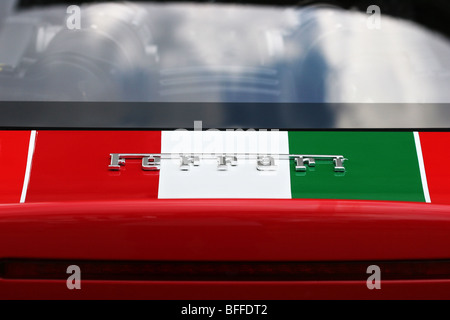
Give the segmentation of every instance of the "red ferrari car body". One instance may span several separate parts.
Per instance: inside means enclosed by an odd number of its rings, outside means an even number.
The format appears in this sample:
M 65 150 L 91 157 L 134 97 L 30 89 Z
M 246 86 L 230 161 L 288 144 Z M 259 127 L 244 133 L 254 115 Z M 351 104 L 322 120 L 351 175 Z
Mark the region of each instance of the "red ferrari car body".
M 0 299 L 390 299 L 450 298 L 450 136 L 449 127 L 450 77 L 449 5 L 444 1 L 379 1 L 367 7 L 366 1 L 284 1 L 197 1 L 192 2 L 152 1 L 110 2 L 83 0 L 77 5 L 64 1 L 2 0 L 0 6 Z
M 119 172 L 109 170 L 110 152 L 161 153 L 162 132 L 152 131 L 2 131 L 0 135 L 2 172 L 2 204 L 0 208 L 0 250 L 1 263 L 0 296 L 5 299 L 24 298 L 137 298 L 170 299 L 306 299 L 448 298 L 450 290 L 450 219 L 448 190 L 449 169 L 441 165 L 447 151 L 441 147 L 449 142 L 450 134 L 442 132 L 422 132 L 414 135 L 420 137 L 421 151 L 414 160 L 418 169 L 420 195 L 417 201 L 385 201 L 383 197 L 406 197 L 402 190 L 414 193 L 394 177 L 377 172 L 379 179 L 370 183 L 370 188 L 378 189 L 377 183 L 397 183 L 398 194 L 379 193 L 380 200 L 373 200 L 373 193 L 362 199 L 355 191 L 353 199 L 321 199 L 318 191 L 316 199 L 303 199 L 294 191 L 290 199 L 267 199 L 195 198 L 189 195 L 161 198 L 162 171 L 142 171 L 139 161 L 128 161 Z M 332 176 L 345 187 L 346 179 L 365 173 L 356 165 L 365 160 L 354 154 L 344 142 L 341 146 L 348 158 L 345 177 Z M 66 268 L 76 264 L 81 268 L 82 290 L 68 290 Z M 369 265 L 378 265 L 381 270 L 381 289 L 370 290 L 367 285 Z M 419 160 L 422 154 L 427 184 L 421 182 Z M 306 174 L 332 168 L 325 164 Z M 394 132 L 393 136 L 406 134 L 413 140 L 414 133 Z M 390 159 L 381 166 L 396 165 Z M 307 180 L 303 187 L 309 189 Z

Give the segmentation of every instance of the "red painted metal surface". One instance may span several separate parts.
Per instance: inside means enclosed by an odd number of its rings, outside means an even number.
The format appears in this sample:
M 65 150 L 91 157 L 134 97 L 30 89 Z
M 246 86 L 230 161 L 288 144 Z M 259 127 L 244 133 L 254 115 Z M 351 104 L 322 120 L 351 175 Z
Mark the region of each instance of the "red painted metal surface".
M 0 258 L 34 258 L 115 260 L 218 261 L 337 261 L 361 260 L 369 262 L 375 260 L 450 259 L 450 207 L 445 205 L 381 202 L 322 200 L 150 200 L 146 201 L 122 201 L 78 203 L 70 202 L 15 205 L 2 205 L 0 212 L 0 243 L 7 244 L 0 247 Z M 64 281 L 46 280 L 0 280 L 0 298 L 103 298 L 198 299 L 313 299 L 352 298 L 362 299 L 383 298 L 449 298 L 450 280 L 384 281 L 382 291 L 369 291 L 362 281 L 326 282 L 236 282 L 126 281 L 83 281 L 83 289 L 76 292 L 68 290 Z
M 157 198 L 158 192 L 159 172 L 142 171 L 138 161 L 127 161 L 127 166 L 124 166 L 120 172 L 109 171 L 110 153 L 161 153 L 161 132 L 155 131 L 39 131 L 34 158 L 27 198 L 27 202 L 66 201 L 104 200 L 119 199 L 142 199 Z M 118 185 L 115 178 L 119 175 L 123 175 Z
M 30 132 L 1 132 L 0 162 L 8 164 L 2 175 L 7 183 L 0 183 L 0 210 L 0 258 L 57 259 L 176 261 L 357 261 L 450 259 L 450 206 L 435 204 L 365 201 L 307 200 L 157 200 L 159 172 L 143 172 L 138 162 L 127 161 L 120 186 L 114 181 L 115 176 L 123 173 L 108 171 L 109 153 L 160 153 L 161 132 L 119 131 L 39 131 L 26 204 L 7 204 L 19 201 L 25 170 Z M 360 299 L 385 298 L 450 298 L 450 280 L 384 281 L 381 291 L 368 290 L 363 281 L 279 282 L 228 282 L 84 281 L 81 291 L 68 290 L 64 281 L 52 280 L 0 280 L 0 298 L 141 298 L 164 299 L 243 299 L 355 298 Z M 441 147 L 450 143 L 450 133 L 420 133 L 431 198 L 434 203 L 448 203 L 450 170 L 441 164 L 449 150 Z
M 0 199 L 0 203 L 19 203 L 23 186 L 26 168 L 28 151 L 30 136 L 30 131 L 0 131 Z
M 450 204 L 450 165 L 446 164 L 446 159 L 449 159 L 450 155 L 450 132 L 421 132 L 420 136 L 422 151 L 431 201 L 433 203 Z
M 35 258 L 117 260 L 143 260 L 264 261 L 325 261 L 382 260 L 450 259 L 450 206 L 434 204 L 319 200 L 150 200 L 146 201 L 125 201 L 70 203 L 50 203 L 15 205 L 2 205 L 0 212 L 0 243 L 9 244 L 0 246 L 0 258 Z
M 150 282 L 128 281 L 123 282 L 105 281 L 82 281 L 81 290 L 68 290 L 65 281 L 46 281 L 0 280 L 0 299 L 148 299 L 163 300 L 167 299 L 182 300 L 194 300 L 198 299 L 215 300 L 262 300 L 331 299 L 450 299 L 450 280 L 422 281 L 382 281 L 381 290 L 369 290 L 364 281 L 287 282 Z

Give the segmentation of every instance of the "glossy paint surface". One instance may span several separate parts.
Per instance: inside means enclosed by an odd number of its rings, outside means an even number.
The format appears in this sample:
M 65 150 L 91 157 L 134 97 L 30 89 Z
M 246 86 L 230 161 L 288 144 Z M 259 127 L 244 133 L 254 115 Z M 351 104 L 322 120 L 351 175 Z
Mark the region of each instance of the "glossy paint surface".
M 246 261 L 324 261 L 450 259 L 450 220 L 449 207 L 445 205 L 410 203 L 322 200 L 155 200 L 141 201 L 78 202 L 2 205 L 0 216 L 0 243 L 9 244 L 0 246 L 0 258 L 78 259 L 111 260 Z
M 30 131 L 0 131 L 0 203 L 18 203 L 20 200 L 26 170 L 27 158 L 30 136 Z
M 318 198 L 316 199 L 235 199 L 230 194 L 228 199 L 158 199 L 161 172 L 142 172 L 140 160 L 131 160 L 118 172 L 108 171 L 109 153 L 159 153 L 163 151 L 161 131 L 38 131 L 26 204 L 18 204 L 25 171 L 30 131 L 0 132 L 2 173 L 0 215 L 0 258 L 124 261 L 332 261 L 431 260 L 450 259 L 450 216 L 448 183 L 450 174 L 445 162 L 450 137 L 448 133 L 419 133 L 432 204 L 421 203 L 424 199 L 413 132 L 289 132 L 289 153 L 343 154 L 348 158 L 346 175 L 335 175 L 332 164 L 319 164 L 304 175 L 294 173 L 293 163 L 285 180 L 291 184 L 292 198 Z M 370 298 L 446 298 L 450 289 L 449 280 L 387 281 L 381 291 L 369 291 L 362 281 L 328 282 L 218 282 L 86 281 L 81 294 L 67 290 L 64 282 L 55 280 L 0 280 L 0 298 L 36 298 L 34 290 L 40 285 L 40 298 L 82 298 L 231 299 Z M 362 200 L 329 200 L 334 197 Z M 395 200 L 391 201 L 367 201 L 363 200 Z
M 450 280 L 430 281 L 384 281 L 381 290 L 368 290 L 365 281 L 335 281 L 313 282 L 196 282 L 154 282 L 132 281 L 117 282 L 111 281 L 84 281 L 81 290 L 68 290 L 65 281 L 44 281 L 0 280 L 0 299 L 36 299 L 38 294 L 39 299 L 150 299 L 161 300 L 165 299 L 186 300 L 195 300 L 199 299 L 212 300 L 264 300 L 331 299 L 450 299 Z
M 448 164 L 446 159 L 450 157 L 450 132 L 420 132 L 420 138 L 422 145 L 423 156 L 430 194 L 431 201 L 434 203 L 450 204 L 450 164 Z
M 423 202 L 424 199 L 414 139 L 412 132 L 289 132 L 290 153 L 299 154 L 343 154 L 348 160 L 344 162 L 346 169 L 345 174 L 333 172 L 333 166 L 327 163 L 323 164 L 318 163 L 315 168 L 308 168 L 308 172 L 304 173 L 295 172 L 295 167 L 292 161 L 291 166 L 292 198 L 347 199 L 383 200 L 388 201 L 408 201 Z
M 11 258 L 65 259 L 69 262 L 84 259 L 104 260 L 185 261 L 366 261 L 369 266 L 373 260 L 446 259 L 450 258 L 450 208 L 444 205 L 408 203 L 320 200 L 150 200 L 146 201 L 125 201 L 70 203 L 51 203 L 16 205 L 2 205 L 0 217 L 0 243 L 9 243 L 0 247 L 0 256 Z M 50 280 L 4 280 L 0 281 L 0 298 L 36 298 L 36 287 L 40 298 L 123 298 L 182 299 L 277 299 L 412 298 L 448 298 L 450 284 L 448 280 L 383 281 L 383 291 L 369 291 L 363 281 L 275 282 L 258 282 L 130 281 L 84 281 L 82 290 L 78 292 L 67 290 L 64 281 Z
M 36 146 L 27 198 L 27 202 L 146 199 L 158 198 L 173 199 L 238 199 L 280 199 L 292 198 L 315 199 L 344 199 L 425 202 L 413 132 L 260 132 L 116 131 L 39 131 Z M 240 160 L 237 167 L 229 167 L 228 171 L 217 171 L 217 159 L 203 160 L 201 165 L 188 171 L 180 171 L 178 159 L 162 160 L 161 172 L 141 171 L 139 159 L 131 160 L 118 172 L 107 170 L 111 153 L 162 153 L 176 154 L 197 152 L 220 154 L 225 152 L 247 154 L 255 153 L 328 154 L 343 155 L 348 159 L 345 163 L 346 170 L 345 174 L 333 172 L 333 162 L 317 162 L 316 168 L 308 168 L 307 173 L 295 171 L 294 162 L 279 161 L 277 171 L 263 172 L 256 170 L 256 160 Z
M 202 160 L 200 166 L 192 168 L 188 171 L 181 171 L 179 167 L 179 160 L 162 160 L 159 188 L 159 198 L 179 199 L 196 198 L 229 199 L 243 198 L 252 199 L 291 199 L 290 174 L 289 161 L 277 161 L 277 170 L 264 172 L 256 170 L 256 160 L 245 156 L 251 154 L 289 154 L 288 133 L 276 131 L 272 132 L 240 131 L 227 132 L 223 131 L 190 132 L 182 131 L 162 131 L 162 152 L 172 154 L 182 153 L 187 154 L 195 153 L 224 154 L 239 154 L 244 155 L 238 161 L 236 166 L 229 165 L 226 171 L 217 170 L 218 159 Z
M 151 153 L 160 153 L 161 147 L 161 134 L 158 130 L 154 132 L 126 131 L 40 131 L 36 143 L 36 147 L 27 198 L 27 202 L 66 201 L 101 200 L 116 199 L 142 199 L 157 198 L 159 178 L 159 172 L 142 172 L 140 160 L 131 161 L 119 172 L 114 172 L 107 169 L 110 162 L 110 153 L 142 153 L 143 151 Z

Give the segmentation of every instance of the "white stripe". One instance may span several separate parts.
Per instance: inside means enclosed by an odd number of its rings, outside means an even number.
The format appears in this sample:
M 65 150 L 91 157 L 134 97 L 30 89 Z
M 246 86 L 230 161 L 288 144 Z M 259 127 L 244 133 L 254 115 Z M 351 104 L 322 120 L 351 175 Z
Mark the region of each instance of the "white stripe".
M 417 154 L 419 165 L 422 184 L 424 196 L 427 203 L 431 203 L 428 186 L 426 174 L 423 157 L 419 133 L 418 132 L 414 132 L 414 137 Z
M 262 198 L 277 199 L 291 199 L 290 180 L 290 169 L 288 161 L 278 161 L 278 170 L 271 172 L 264 172 L 256 170 L 256 159 L 238 159 L 238 166 L 230 166 L 227 171 L 217 171 L 217 159 L 211 159 L 201 160 L 200 166 L 193 167 L 188 171 L 180 171 L 179 160 L 162 159 L 158 193 L 159 198 L 237 198 L 258 199 Z M 202 131 L 198 132 L 176 131 L 162 131 L 162 139 L 161 152 L 177 155 L 185 153 L 231 154 L 235 153 L 244 154 L 289 154 L 289 148 L 287 132 L 235 131 Z
M 36 130 L 32 130 L 34 131 L 31 131 L 29 144 L 27 162 L 25 175 L 22 192 L 20 200 L 20 203 L 25 203 L 28 187 L 29 182 L 30 178 L 32 162 L 35 148 L 36 132 Z

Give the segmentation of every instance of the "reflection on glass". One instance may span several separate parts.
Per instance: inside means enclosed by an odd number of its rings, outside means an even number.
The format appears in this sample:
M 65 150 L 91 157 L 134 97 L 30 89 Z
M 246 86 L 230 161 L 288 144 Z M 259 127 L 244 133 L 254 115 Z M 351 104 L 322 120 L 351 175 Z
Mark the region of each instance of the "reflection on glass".
M 53 6 L 12 13 L 3 23 L 0 30 L 0 101 L 131 101 L 154 102 L 257 102 L 426 103 L 450 102 L 448 86 L 450 75 L 450 45 L 447 39 L 410 22 L 383 16 L 381 30 L 373 30 L 367 27 L 368 14 L 321 6 L 301 8 L 239 5 L 180 3 L 141 3 L 83 5 L 81 12 L 81 30 L 69 30 L 66 25 L 67 6 Z M 350 121 L 358 115 L 350 114 L 339 121 Z

